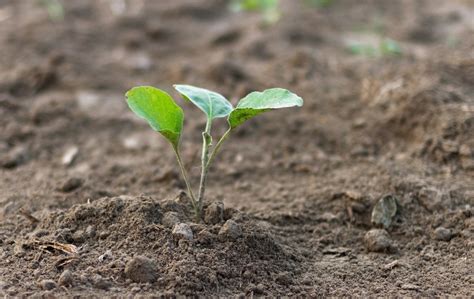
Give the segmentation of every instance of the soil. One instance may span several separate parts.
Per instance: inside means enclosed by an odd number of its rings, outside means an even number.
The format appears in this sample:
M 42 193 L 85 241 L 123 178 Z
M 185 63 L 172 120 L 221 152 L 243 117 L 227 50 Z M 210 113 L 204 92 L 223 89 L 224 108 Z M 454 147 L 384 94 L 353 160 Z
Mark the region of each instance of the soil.
M 265 26 L 257 13 L 233 13 L 223 0 L 163 1 L 64 1 L 64 20 L 53 20 L 39 1 L 2 0 L 0 4 L 0 295 L 14 297 L 92 297 L 169 295 L 234 296 L 391 296 L 429 297 L 474 295 L 474 217 L 474 2 L 466 0 L 382 1 L 332 1 L 328 7 L 311 7 L 301 1 L 282 1 L 282 17 L 277 23 Z M 234 102 L 249 91 L 276 86 L 288 88 L 305 99 L 304 108 L 266 113 L 240 127 L 225 144 L 210 173 L 205 222 L 194 222 L 173 154 L 168 144 L 127 108 L 123 93 L 134 85 L 154 85 L 172 92 L 172 83 L 187 83 L 219 91 Z M 182 143 L 183 157 L 196 185 L 199 174 L 200 143 L 204 120 L 200 111 L 180 99 L 186 114 L 184 137 Z M 347 50 L 350 41 L 376 42 L 382 36 L 398 41 L 402 55 L 357 55 Z M 225 121 L 214 126 L 216 136 L 225 131 Z

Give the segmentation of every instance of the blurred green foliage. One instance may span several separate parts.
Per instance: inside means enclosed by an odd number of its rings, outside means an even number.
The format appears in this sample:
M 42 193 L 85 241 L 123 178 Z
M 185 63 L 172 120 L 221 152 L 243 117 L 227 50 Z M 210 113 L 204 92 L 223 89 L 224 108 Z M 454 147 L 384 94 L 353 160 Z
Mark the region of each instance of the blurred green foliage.
M 280 18 L 281 14 L 279 7 L 279 0 L 233 0 L 231 3 L 231 9 L 236 12 L 245 11 L 256 11 L 260 12 L 265 23 L 270 24 L 277 22 Z
M 307 3 L 314 6 L 321 7 L 326 7 L 331 5 L 334 1 L 335 0 L 306 0 Z
M 263 21 L 268 24 L 272 24 L 277 22 L 281 16 L 281 11 L 279 5 L 279 0 L 231 0 L 231 4 L 230 6 L 232 10 L 237 12 L 244 11 L 256 11 L 261 13 Z M 332 4 L 336 0 L 303 0 L 306 4 L 317 7 L 326 7 Z
M 43 6 L 47 11 L 50 19 L 54 21 L 60 21 L 64 19 L 64 8 L 62 3 L 58 0 L 40 0 L 39 2 L 41 6 Z
M 383 38 L 377 46 L 365 43 L 352 43 L 348 46 L 348 50 L 353 54 L 358 55 L 371 57 L 384 56 L 396 56 L 402 54 L 402 49 L 398 42 L 394 40 L 387 38 Z

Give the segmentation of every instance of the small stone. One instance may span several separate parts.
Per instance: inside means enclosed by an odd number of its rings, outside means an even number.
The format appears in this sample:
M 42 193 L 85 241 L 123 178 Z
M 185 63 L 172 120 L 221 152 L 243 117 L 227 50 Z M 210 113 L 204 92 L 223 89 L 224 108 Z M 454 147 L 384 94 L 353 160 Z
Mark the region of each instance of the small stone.
M 397 212 L 398 205 L 397 197 L 390 195 L 386 195 L 379 200 L 374 207 L 372 213 L 371 218 L 371 222 L 376 226 L 382 226 L 386 229 L 390 227 L 392 223 Z
M 443 198 L 443 194 L 441 191 L 431 187 L 423 187 L 417 192 L 416 196 L 421 205 L 430 211 L 434 211 L 438 210 L 442 208 Z
M 110 232 L 108 231 L 101 231 L 99 234 L 99 238 L 103 240 L 104 239 L 108 238 L 110 236 Z
M 73 276 L 71 271 L 69 270 L 65 270 L 60 276 L 58 282 L 59 285 L 62 286 L 71 286 L 73 283 Z
M 42 229 L 37 229 L 39 230 L 35 230 L 32 234 L 34 237 L 38 238 L 49 235 L 49 231 Z
M 388 231 L 386 231 L 382 229 L 372 229 L 365 234 L 364 238 L 364 242 L 366 247 L 369 252 L 389 252 L 393 247 L 392 243 L 387 232 Z
M 413 284 L 407 283 L 406 284 L 402 284 L 401 287 L 402 289 L 407 290 L 418 290 L 421 288 L 418 286 Z
M 240 225 L 236 222 L 232 220 L 228 219 L 221 228 L 219 232 L 219 235 L 225 237 L 232 238 L 230 239 L 235 239 L 239 238 L 242 234 L 242 229 Z
M 212 244 L 213 242 L 216 238 L 216 236 L 206 229 L 202 229 L 197 235 L 197 241 L 202 244 Z
M 173 227 L 180 222 L 179 216 L 177 212 L 166 212 L 163 217 L 162 222 L 163 225 L 167 227 Z
M 354 190 L 348 190 L 343 193 L 349 198 L 356 201 L 359 201 L 363 199 L 363 194 L 361 192 Z
M 96 234 L 96 230 L 94 226 L 90 225 L 86 227 L 85 235 L 89 238 L 94 238 Z
M 397 260 L 394 261 L 389 263 L 383 266 L 384 269 L 386 270 L 390 270 L 400 265 L 399 261 Z
M 59 191 L 65 192 L 66 193 L 71 192 L 82 186 L 83 182 L 83 180 L 79 178 L 73 177 L 74 178 L 70 178 L 67 180 L 59 187 Z
M 45 290 L 51 290 L 56 288 L 57 286 L 56 282 L 55 282 L 52 280 L 42 280 L 40 283 L 40 287 Z
M 102 262 L 107 261 L 111 261 L 113 258 L 112 252 L 111 250 L 107 250 L 105 253 L 98 257 L 98 261 L 102 263 Z
M 224 204 L 221 202 L 213 202 L 206 208 L 204 216 L 204 221 L 209 224 L 217 224 L 222 222 L 224 218 Z
M 112 285 L 112 283 L 108 280 L 102 277 L 102 276 L 98 274 L 93 277 L 93 284 L 96 288 L 104 290 L 108 290 Z
M 77 230 L 77 231 L 73 233 L 72 238 L 75 243 L 83 243 L 85 240 L 85 231 L 83 230 Z
M 193 234 L 192 230 L 188 224 L 183 223 L 179 223 L 174 226 L 172 233 L 175 236 L 179 238 L 184 238 L 191 241 L 192 239 L 193 241 Z
M 70 166 L 74 161 L 78 154 L 79 150 L 77 146 L 73 146 L 66 149 L 61 159 L 61 163 L 66 166 Z
M 437 228 L 436 228 L 433 234 L 434 239 L 438 240 L 439 241 L 445 241 L 447 242 L 451 240 L 453 236 L 453 234 L 451 230 L 443 227 L 439 227 Z
M 155 281 L 157 276 L 156 266 L 152 260 L 146 257 L 142 256 L 136 256 L 129 261 L 126 265 L 125 270 L 125 275 L 130 279 L 135 282 L 140 283 L 150 283 Z

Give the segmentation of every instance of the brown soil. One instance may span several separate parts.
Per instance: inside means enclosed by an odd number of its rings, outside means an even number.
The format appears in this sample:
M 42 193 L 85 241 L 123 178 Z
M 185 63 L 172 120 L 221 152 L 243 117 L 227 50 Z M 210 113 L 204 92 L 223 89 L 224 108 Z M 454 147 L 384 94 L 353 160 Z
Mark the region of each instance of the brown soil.
M 380 1 L 335 1 L 326 8 L 309 7 L 302 1 L 282 1 L 283 19 L 271 26 L 263 26 L 258 14 L 229 12 L 226 1 L 212 0 L 174 1 L 123 1 L 128 7 L 120 12 L 119 1 L 65 1 L 65 20 L 52 21 L 38 1 L 2 0 L 0 10 L 0 296 L 69 296 L 92 297 L 145 295 L 266 296 L 472 296 L 474 259 L 474 2 L 468 0 Z M 206 223 L 193 223 L 173 154 L 164 140 L 128 110 L 122 94 L 133 85 L 147 84 L 170 90 L 173 83 L 187 83 L 217 90 L 235 101 L 249 91 L 275 86 L 287 87 L 306 99 L 304 108 L 267 113 L 241 127 L 227 142 L 210 173 L 207 202 L 219 202 L 206 207 Z M 183 155 L 187 165 L 199 165 L 200 133 L 205 122 L 200 111 L 180 100 L 186 114 Z M 365 57 L 348 52 L 347 43 L 352 40 L 377 40 L 380 34 L 398 41 L 403 51 L 399 56 Z M 372 209 L 386 194 L 396 201 L 396 214 L 385 230 L 370 222 Z M 200 170 L 194 166 L 189 168 L 195 184 Z

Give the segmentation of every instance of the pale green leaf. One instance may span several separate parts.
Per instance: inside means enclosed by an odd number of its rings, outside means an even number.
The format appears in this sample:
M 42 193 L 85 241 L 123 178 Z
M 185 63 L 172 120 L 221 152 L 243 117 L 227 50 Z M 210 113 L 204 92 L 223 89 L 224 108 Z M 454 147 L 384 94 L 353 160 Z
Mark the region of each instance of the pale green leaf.
M 252 92 L 242 99 L 239 102 L 237 106 L 230 114 L 228 118 L 229 123 L 232 129 L 238 126 L 253 117 L 266 111 L 274 109 L 285 108 L 297 106 L 299 107 L 303 105 L 303 99 L 295 94 L 285 89 L 279 88 L 271 88 L 273 89 L 268 89 L 262 92 Z
M 215 118 L 226 117 L 233 110 L 233 106 L 226 98 L 219 94 L 213 91 L 188 85 L 174 85 L 174 87 L 183 97 L 191 102 L 204 112 L 207 116 L 211 120 Z
M 156 88 L 148 86 L 142 86 L 138 87 L 134 87 L 126 93 L 127 102 L 131 110 L 140 117 L 146 120 L 154 130 L 162 134 L 165 138 L 169 140 L 172 145 L 177 148 L 181 134 L 183 125 L 184 115 L 182 110 L 168 93 Z

